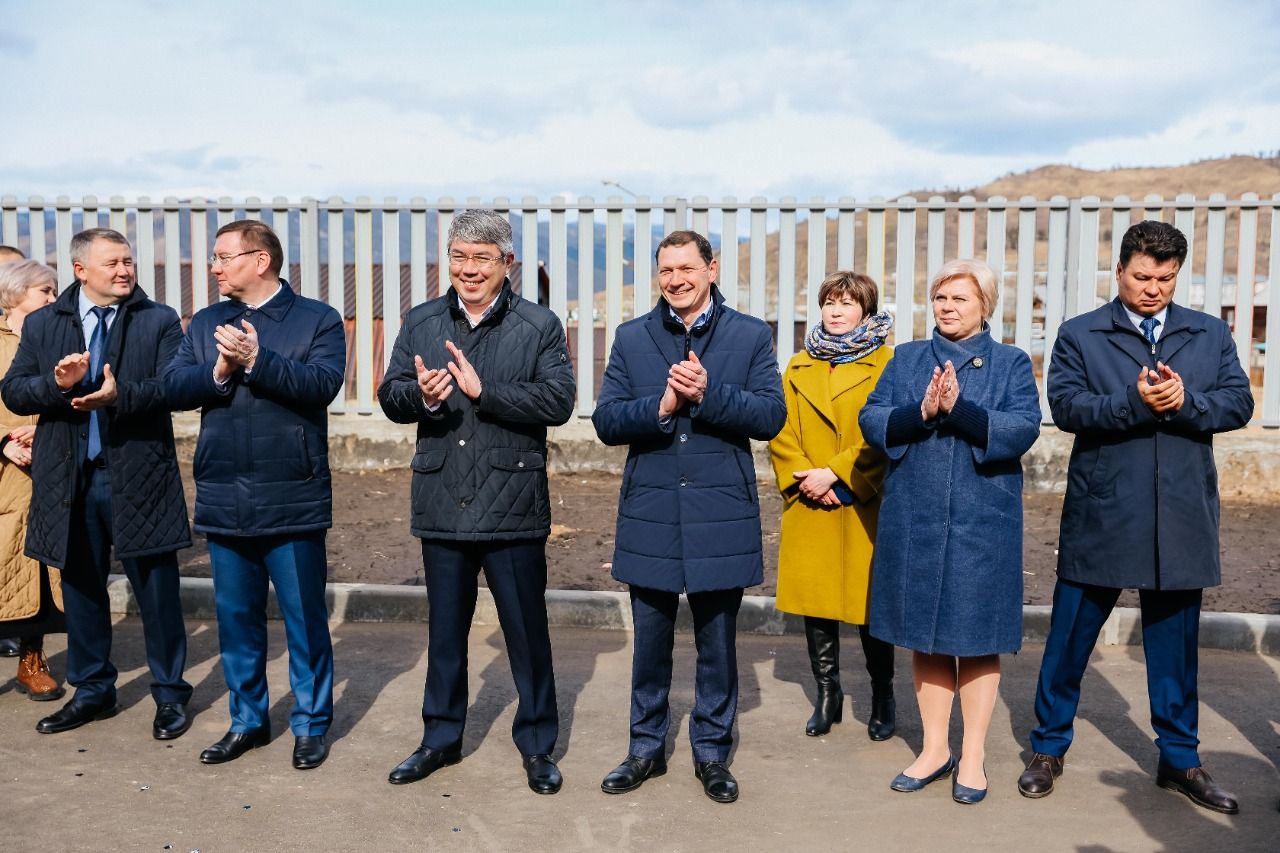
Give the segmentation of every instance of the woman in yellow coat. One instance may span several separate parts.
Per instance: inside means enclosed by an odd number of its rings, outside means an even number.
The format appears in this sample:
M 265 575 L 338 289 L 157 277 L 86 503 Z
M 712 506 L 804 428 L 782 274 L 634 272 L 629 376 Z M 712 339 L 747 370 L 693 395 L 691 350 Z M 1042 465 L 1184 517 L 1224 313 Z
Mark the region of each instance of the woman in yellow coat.
M 43 651 L 44 634 L 65 631 L 57 573 L 23 554 L 32 486 L 29 470 L 37 418 L 14 415 L 0 402 L 0 638 L 19 640 L 17 689 L 37 701 L 60 699 L 65 690 L 50 674 Z M 32 260 L 0 263 L 0 306 L 5 312 L 0 321 L 0 377 L 7 370 L 17 351 L 23 322 L 27 315 L 55 301 L 56 274 L 49 267 Z
M 817 685 L 817 701 L 805 734 L 819 737 L 842 719 L 843 693 L 839 680 L 839 623 L 857 624 L 872 686 L 872 701 L 868 729 L 871 740 L 887 740 L 895 730 L 895 704 L 893 696 L 893 647 L 871 636 L 867 629 L 872 558 L 885 458 L 863 440 L 857 417 L 893 353 L 884 343 L 892 324 L 892 316 L 878 312 L 878 288 L 872 278 L 851 272 L 838 272 L 826 277 L 818 293 L 822 321 L 807 334 L 804 350 L 792 358 L 783 377 L 788 414 L 786 426 L 770 444 L 772 461 L 783 503 L 776 606 L 779 611 L 803 615 L 810 662 Z

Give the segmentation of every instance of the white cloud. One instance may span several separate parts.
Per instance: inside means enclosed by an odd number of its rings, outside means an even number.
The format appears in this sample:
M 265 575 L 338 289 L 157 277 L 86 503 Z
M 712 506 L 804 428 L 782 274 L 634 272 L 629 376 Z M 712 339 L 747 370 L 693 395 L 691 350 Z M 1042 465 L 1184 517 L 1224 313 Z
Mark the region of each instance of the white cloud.
M 921 2 L 789 5 L 717 2 L 694 11 L 681 4 L 600 4 L 595 7 L 474 6 L 454 11 L 392 3 L 354 12 L 346 4 L 317 3 L 304 15 L 263 4 L 227 4 L 215 20 L 201 7 L 141 4 L 15 7 L 0 49 L 0 76 L 8 80 L 6 132 L 0 135 L 0 193 L 352 196 L 609 195 L 603 177 L 651 195 L 889 195 L 920 186 L 964 186 L 1053 160 L 1097 166 L 1171 162 L 1275 147 L 1280 136 L 1280 72 L 1272 62 L 1280 20 L 1273 7 L 1246 0 L 1209 7 L 1169 0 L 1158 22 L 1141 9 L 1096 2 L 1013 4 L 992 1 L 953 7 Z

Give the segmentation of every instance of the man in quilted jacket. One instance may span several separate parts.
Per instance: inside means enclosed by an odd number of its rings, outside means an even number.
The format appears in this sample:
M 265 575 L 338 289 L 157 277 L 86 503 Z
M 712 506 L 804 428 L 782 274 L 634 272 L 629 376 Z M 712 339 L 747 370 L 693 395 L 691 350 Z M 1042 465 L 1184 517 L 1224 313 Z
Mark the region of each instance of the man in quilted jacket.
M 465 210 L 454 217 L 447 236 L 450 290 L 443 296 L 416 307 L 407 315 L 378 394 L 383 410 L 394 422 L 418 424 L 411 494 L 412 533 L 421 539 L 429 608 L 428 664 L 422 711 L 425 732 L 419 748 L 389 774 L 393 785 L 418 781 L 444 766 L 459 762 L 467 703 L 467 637 L 476 602 L 478 571 L 483 568 L 496 605 L 519 698 L 512 731 L 532 790 L 541 794 L 556 794 L 563 780 L 551 756 L 558 736 L 558 714 L 544 594 L 547 580 L 545 545 L 551 527 L 546 467 L 546 428 L 566 422 L 574 408 L 575 384 L 562 323 L 548 310 L 513 293 L 507 275 L 513 261 L 512 230 L 506 219 L 490 210 Z
M 157 704 L 152 736 L 161 740 L 180 737 L 191 725 L 185 709 L 193 689 L 183 678 L 187 644 L 180 600 L 176 551 L 192 543 L 175 451 L 171 421 L 160 374 L 178 348 L 182 335 L 177 312 L 150 300 L 137 284 L 133 258 L 127 239 L 114 230 L 93 228 L 73 235 L 69 251 L 76 280 L 54 303 L 27 316 L 18 351 L 0 389 L 5 404 L 16 414 L 40 416 L 31 469 L 33 491 L 25 554 L 62 570 L 61 578 L 68 634 L 67 679 L 76 693 L 62 709 L 37 723 L 39 733 L 58 733 L 116 715 L 116 668 L 110 659 L 112 635 L 110 605 L 106 587 L 112 548 L 128 576 L 143 620 L 152 696 Z

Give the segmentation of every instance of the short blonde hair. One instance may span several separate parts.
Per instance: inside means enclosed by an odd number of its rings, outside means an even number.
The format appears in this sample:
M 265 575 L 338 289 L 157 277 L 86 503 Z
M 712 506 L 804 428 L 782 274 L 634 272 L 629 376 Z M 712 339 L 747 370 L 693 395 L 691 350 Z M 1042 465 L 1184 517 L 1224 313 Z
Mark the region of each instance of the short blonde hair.
M 49 284 L 56 288 L 57 279 L 55 271 L 46 265 L 34 260 L 23 260 L 0 264 L 0 309 L 8 311 L 24 299 L 28 288 Z
M 984 318 L 991 318 L 996 308 L 999 295 L 999 285 L 994 271 L 985 263 L 971 259 L 955 259 L 944 263 L 929 283 L 928 296 L 931 303 L 934 299 L 939 288 L 944 284 L 957 279 L 967 279 L 975 285 L 984 311 Z

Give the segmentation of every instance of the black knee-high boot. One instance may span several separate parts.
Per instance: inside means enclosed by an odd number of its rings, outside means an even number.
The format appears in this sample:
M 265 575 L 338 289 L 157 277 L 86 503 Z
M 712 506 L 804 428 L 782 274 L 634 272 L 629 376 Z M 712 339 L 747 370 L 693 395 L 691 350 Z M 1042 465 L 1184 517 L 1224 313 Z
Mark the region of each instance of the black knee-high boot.
M 866 666 L 872 685 L 872 703 L 867 735 L 874 741 L 882 741 L 891 737 L 896 729 L 896 705 L 893 688 L 894 660 L 894 646 L 876 638 L 869 633 L 868 625 L 859 625 L 859 634 L 866 661 Z
M 833 724 L 842 721 L 843 694 L 839 680 L 839 626 L 837 621 L 805 616 L 804 621 L 806 638 L 811 666 L 817 685 L 817 698 L 813 714 L 806 724 L 806 735 L 819 736 L 829 732 Z

